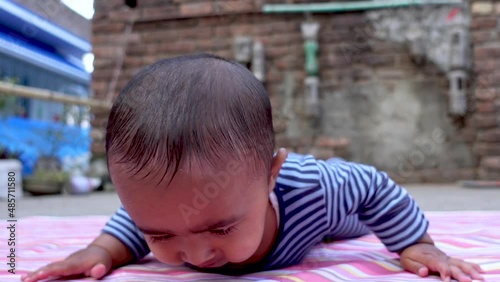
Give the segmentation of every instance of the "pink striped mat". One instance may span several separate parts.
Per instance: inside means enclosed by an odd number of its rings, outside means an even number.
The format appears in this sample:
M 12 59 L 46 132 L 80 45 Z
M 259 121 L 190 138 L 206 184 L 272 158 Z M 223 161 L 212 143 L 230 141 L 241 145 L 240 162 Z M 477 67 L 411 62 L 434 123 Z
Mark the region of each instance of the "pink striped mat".
M 293 282 L 308 281 L 440 281 L 435 277 L 423 279 L 402 270 L 395 255 L 388 252 L 375 236 L 366 236 L 360 239 L 321 245 L 312 250 L 301 265 L 279 270 L 257 273 L 239 277 L 231 277 L 222 275 L 198 273 L 183 267 L 170 267 L 156 261 L 153 257 L 149 256 L 141 263 L 127 266 L 114 271 L 102 281 L 281 281 Z M 103 216 L 88 216 L 84 217 L 32 217 L 19 220 L 16 224 L 16 274 L 8 274 L 7 258 L 10 248 L 7 243 L 10 233 L 5 219 L 0 232 L 0 281 L 19 281 L 20 275 L 53 261 L 62 259 L 71 253 L 86 246 L 97 234 L 108 218 Z M 450 255 L 468 260 L 479 264 L 488 272 L 484 275 L 488 281 L 500 281 L 500 211 L 496 212 L 430 212 L 426 214 L 431 222 L 430 233 L 441 248 Z

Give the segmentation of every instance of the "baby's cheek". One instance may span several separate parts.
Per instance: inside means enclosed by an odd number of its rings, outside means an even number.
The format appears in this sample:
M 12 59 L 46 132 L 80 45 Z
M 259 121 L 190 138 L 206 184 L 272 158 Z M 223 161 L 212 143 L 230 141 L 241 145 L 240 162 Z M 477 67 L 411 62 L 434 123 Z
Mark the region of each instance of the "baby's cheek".
M 239 232 L 237 236 L 233 236 L 230 240 L 222 240 L 226 242 L 224 245 L 223 251 L 228 261 L 234 263 L 239 263 L 248 260 L 257 250 L 261 242 L 262 236 L 262 232 L 257 232 L 260 230 L 251 230 L 251 229 L 246 232 Z

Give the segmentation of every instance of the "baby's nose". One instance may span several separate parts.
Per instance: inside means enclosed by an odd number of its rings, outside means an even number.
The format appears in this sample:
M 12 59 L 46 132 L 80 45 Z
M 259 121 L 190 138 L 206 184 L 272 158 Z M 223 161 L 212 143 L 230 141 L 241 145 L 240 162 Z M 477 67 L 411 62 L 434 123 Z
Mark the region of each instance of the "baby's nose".
M 215 262 L 215 250 L 209 248 L 203 247 L 199 246 L 201 247 L 195 248 L 191 248 L 190 250 L 186 250 L 181 252 L 181 257 L 183 261 L 195 266 L 202 267 L 206 267 Z

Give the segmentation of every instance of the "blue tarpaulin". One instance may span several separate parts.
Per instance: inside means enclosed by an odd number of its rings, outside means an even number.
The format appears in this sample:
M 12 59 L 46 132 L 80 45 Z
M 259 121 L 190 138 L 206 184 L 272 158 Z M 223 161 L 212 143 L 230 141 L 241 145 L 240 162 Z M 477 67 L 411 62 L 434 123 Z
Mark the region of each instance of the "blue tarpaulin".
M 5 119 L 0 119 L 0 145 L 12 151 L 21 152 L 20 160 L 23 164 L 23 175 L 32 175 L 34 166 L 39 157 L 44 156 L 53 156 L 58 158 L 63 162 L 68 159 L 78 159 L 89 155 L 91 142 L 90 133 L 90 129 L 64 125 L 60 123 L 32 120 L 17 118 L 9 118 Z

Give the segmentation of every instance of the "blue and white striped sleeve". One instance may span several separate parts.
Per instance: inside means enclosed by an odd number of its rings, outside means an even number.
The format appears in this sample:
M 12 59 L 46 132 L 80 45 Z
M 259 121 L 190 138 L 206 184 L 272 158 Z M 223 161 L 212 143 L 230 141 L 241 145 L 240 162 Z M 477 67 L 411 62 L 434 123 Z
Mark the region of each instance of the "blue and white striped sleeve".
M 150 250 L 145 240 L 143 235 L 137 228 L 135 224 L 127 212 L 122 206 L 116 212 L 106 224 L 102 230 L 102 233 L 106 233 L 112 235 L 123 243 L 130 251 L 134 257 L 135 260 L 140 260 L 150 252 Z
M 327 200 L 327 208 L 329 212 L 330 222 L 332 229 L 349 215 L 358 215 L 359 221 L 368 227 L 386 246 L 388 250 L 395 252 L 400 251 L 414 244 L 426 234 L 428 226 L 428 222 L 415 202 L 407 192 L 388 177 L 386 173 L 378 171 L 370 166 L 340 161 L 317 161 L 320 172 L 320 180 L 325 189 Z

